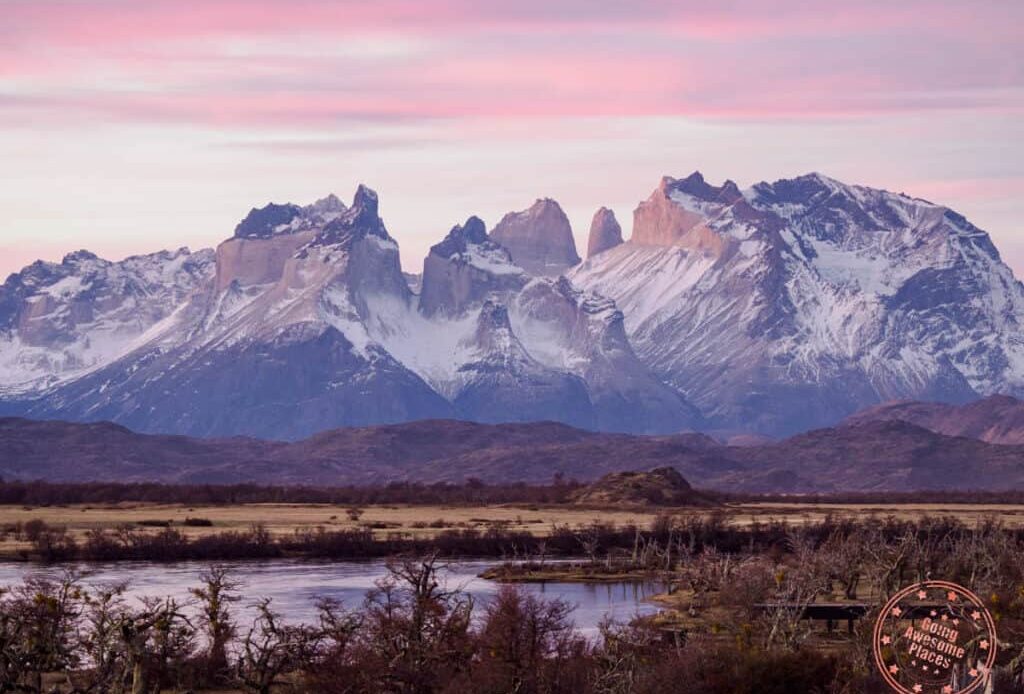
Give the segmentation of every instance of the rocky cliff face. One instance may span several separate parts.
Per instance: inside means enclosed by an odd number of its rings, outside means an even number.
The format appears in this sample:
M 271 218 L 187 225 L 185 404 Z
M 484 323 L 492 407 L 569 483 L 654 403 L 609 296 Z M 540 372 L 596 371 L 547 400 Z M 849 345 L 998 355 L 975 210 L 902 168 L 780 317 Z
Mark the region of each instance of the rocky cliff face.
M 465 344 L 469 359 L 457 368 L 459 384 L 454 396 L 457 413 L 463 418 L 486 422 L 513 421 L 560 421 L 585 428 L 593 428 L 592 407 L 584 381 L 570 372 L 545 366 L 530 354 L 512 329 L 507 309 L 502 305 L 487 300 L 481 308 L 473 335 Z
M 649 198 L 640 204 L 634 212 L 633 242 L 639 245 L 676 246 L 716 256 L 723 254 L 730 238 L 715 231 L 719 216 L 726 214 L 742 216 L 750 213 L 739 190 L 733 182 L 727 181 L 720 187 L 711 186 L 705 182 L 700 172 L 681 180 L 665 177 Z
M 828 424 L 862 407 L 898 397 L 959 402 L 999 390 L 1020 391 L 1023 376 L 1010 364 L 1018 363 L 1020 325 L 1024 315 L 1024 293 L 985 235 L 953 212 L 922 200 L 840 183 L 819 175 L 756 185 L 742 195 L 730 181 L 716 188 L 695 174 L 683 180 L 666 179 L 636 211 L 632 241 L 586 261 L 569 275 L 575 284 L 613 298 L 626 316 L 626 330 L 641 361 L 695 403 L 717 426 L 779 435 Z
M 413 299 L 400 270 L 397 247 L 377 214 L 377 196 L 361 186 L 350 208 L 342 209 L 328 198 L 329 213 L 290 205 L 301 212 L 284 227 L 278 224 L 271 233 L 256 232 L 244 222 L 240 233 L 217 249 L 216 273 L 206 290 L 194 292 L 160 329 L 167 338 L 139 342 L 134 350 L 61 387 L 48 390 L 21 405 L 26 414 L 84 419 L 110 419 L 143 431 L 175 432 L 204 436 L 242 434 L 288 439 L 342 424 L 384 422 L 453 415 L 450 404 L 413 373 L 367 339 L 368 297 L 386 296 L 401 304 Z
M 234 233 L 234 238 L 270 238 L 274 236 L 293 234 L 298 231 L 322 227 L 345 213 L 348 209 L 337 196 L 331 194 L 303 208 L 292 203 L 282 204 L 270 203 L 261 208 L 253 208 L 236 227 Z
M 528 210 L 506 214 L 491 232 L 491 239 L 509 250 L 515 263 L 531 274 L 539 276 L 552 276 L 559 275 L 580 262 L 569 220 L 557 202 L 547 198 L 537 200 Z
M 478 217 L 470 217 L 464 225 L 454 227 L 442 242 L 432 247 L 424 263 L 420 307 L 426 315 L 445 314 L 455 317 L 471 306 L 481 304 L 491 293 L 519 290 L 530 278 L 522 269 L 513 263 L 509 251 L 488 238 L 484 224 Z
M 473 216 L 430 249 L 415 293 L 400 268 L 398 246 L 383 222 L 376 193 L 361 185 L 349 206 L 331 195 L 310 205 L 271 205 L 252 211 L 215 251 L 161 253 L 110 263 L 83 251 L 59 263 L 34 263 L 0 286 L 0 413 L 82 420 L 109 419 L 143 431 L 214 435 L 250 434 L 289 440 L 335 426 L 454 416 L 491 422 L 547 419 L 614 432 L 669 433 L 698 427 L 778 436 L 834 423 L 864 407 L 899 398 L 958 403 L 997 393 L 1024 394 L 1024 291 L 985 234 L 955 212 L 929 202 L 811 175 L 739 189 L 729 181 L 717 187 L 697 175 L 665 180 L 635 211 L 633 237 L 625 243 L 610 210 L 596 214 L 589 259 L 579 265 L 566 216 L 550 199 L 504 218 L 489 236 L 483 222 Z
M 587 384 L 592 412 L 593 428 L 605 431 L 636 432 L 674 432 L 692 428 L 701 421 L 700 413 L 677 392 L 660 381 L 639 361 L 625 333 L 623 315 L 611 300 L 593 293 L 581 291 L 564 277 L 556 280 L 541 277 L 528 284 L 515 298 L 512 305 L 519 331 L 529 337 L 532 350 L 550 365 L 575 373 Z
M 590 257 L 621 244 L 623 240 L 621 228 L 612 210 L 602 207 L 595 214 L 592 220 L 588 240 L 587 257 Z
M 61 263 L 37 262 L 10 276 L 0 288 L 0 398 L 28 394 L 77 378 L 130 352 L 141 343 L 154 339 L 195 294 L 211 281 L 214 274 L 214 253 L 208 250 L 192 253 L 185 248 L 111 262 L 84 251 L 67 255 Z
M 331 196 L 310 206 L 272 205 L 250 212 L 231 238 L 205 257 L 194 283 L 154 318 L 164 321 L 136 342 L 64 383 L 38 387 L 6 402 L 2 411 L 74 419 L 111 419 L 139 430 L 208 436 L 246 434 L 291 440 L 329 427 L 447 417 L 492 422 L 543 419 L 618 431 L 669 432 L 694 425 L 700 416 L 680 396 L 648 373 L 630 349 L 613 303 L 575 290 L 566 280 L 537 279 L 513 262 L 511 252 L 488 236 L 483 222 L 473 216 L 433 247 L 426 260 L 418 297 L 401 272 L 397 245 L 380 218 L 377 194 L 361 185 L 349 207 Z M 10 340 L 26 340 L 35 334 L 11 323 Z M 39 336 L 41 350 L 66 336 Z M 547 211 L 535 216 L 545 224 Z

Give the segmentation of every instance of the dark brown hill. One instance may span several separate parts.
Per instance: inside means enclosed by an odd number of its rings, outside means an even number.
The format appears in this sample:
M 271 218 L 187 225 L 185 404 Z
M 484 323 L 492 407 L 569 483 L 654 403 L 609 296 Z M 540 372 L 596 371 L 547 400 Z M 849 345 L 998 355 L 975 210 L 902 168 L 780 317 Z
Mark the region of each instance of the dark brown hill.
M 990 443 L 1024 445 L 1024 402 L 1010 396 L 996 395 L 962 405 L 929 402 L 899 401 L 885 403 L 859 412 L 846 419 L 842 425 L 855 425 L 878 421 L 904 421 L 941 434 L 974 438 Z
M 969 438 L 947 436 L 901 421 L 882 421 L 811 431 L 772 445 L 729 449 L 731 459 L 744 462 L 750 470 L 718 481 L 717 485 L 747 490 L 787 492 L 960 490 L 1024 488 L 1024 446 L 1000 446 Z
M 611 473 L 580 489 L 573 494 L 573 500 L 578 504 L 623 505 L 635 505 L 650 504 L 664 506 L 707 506 L 713 504 L 709 499 L 695 490 L 678 471 L 671 467 L 661 467 L 648 472 L 632 471 Z
M 445 420 L 334 430 L 292 444 L 251 439 L 195 439 L 177 436 L 141 435 L 108 423 L 82 424 L 9 418 L 0 420 L 0 478 L 61 481 L 156 481 L 204 484 L 244 482 L 311 485 L 380 484 L 393 481 L 460 482 L 473 477 L 489 482 L 549 483 L 556 474 L 586 482 L 614 472 L 673 467 L 697 488 L 730 491 L 805 492 L 1024 488 L 1024 446 L 990 444 L 973 438 L 945 436 L 902 421 L 869 422 L 813 431 L 783 441 L 753 446 L 724 446 L 701 434 L 652 437 L 587 432 L 551 422 L 491 425 Z

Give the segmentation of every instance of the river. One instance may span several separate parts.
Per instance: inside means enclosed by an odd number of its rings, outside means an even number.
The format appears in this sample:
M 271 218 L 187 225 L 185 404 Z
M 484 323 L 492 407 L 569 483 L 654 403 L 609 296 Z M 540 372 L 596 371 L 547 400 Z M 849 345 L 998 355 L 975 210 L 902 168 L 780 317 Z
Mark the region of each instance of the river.
M 265 597 L 272 598 L 272 607 L 293 622 L 313 622 L 316 616 L 315 603 L 319 597 L 333 597 L 351 609 L 360 606 L 366 594 L 387 572 L 384 560 L 327 562 L 299 560 L 222 562 L 241 585 L 242 600 L 237 609 L 244 614 L 255 600 Z M 598 625 L 606 617 L 625 623 L 635 616 L 653 613 L 657 608 L 646 600 L 663 589 L 657 582 L 582 583 L 566 582 L 522 583 L 524 589 L 547 599 L 561 599 L 574 606 L 572 618 L 578 630 L 589 637 L 596 635 Z M 172 596 L 182 601 L 189 600 L 188 588 L 198 585 L 198 576 L 209 564 L 192 562 L 173 563 L 121 562 L 104 564 L 75 564 L 74 569 L 88 572 L 83 584 L 90 585 L 126 582 L 131 598 Z M 496 582 L 481 578 L 477 575 L 496 563 L 492 560 L 464 560 L 446 564 L 441 573 L 446 588 L 463 590 L 472 595 L 478 606 L 486 603 L 499 587 Z M 31 575 L 58 577 L 69 567 L 11 563 L 0 563 L 0 586 L 16 584 Z

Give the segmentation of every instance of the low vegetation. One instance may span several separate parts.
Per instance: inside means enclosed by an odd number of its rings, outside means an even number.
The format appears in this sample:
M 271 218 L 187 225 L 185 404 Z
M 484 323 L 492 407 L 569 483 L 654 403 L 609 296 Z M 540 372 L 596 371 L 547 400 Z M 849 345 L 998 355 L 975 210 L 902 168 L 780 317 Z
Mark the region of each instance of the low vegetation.
M 919 498 L 911 515 L 875 497 L 844 497 L 845 508 L 833 497 L 809 503 L 776 497 L 725 499 L 697 509 L 654 509 L 643 523 L 600 520 L 624 517 L 605 509 L 578 523 L 556 522 L 535 528 L 539 513 L 492 505 L 499 498 L 522 509 L 567 508 L 579 486 L 563 482 L 546 487 L 437 486 L 398 485 L 374 490 L 316 490 L 116 485 L 0 484 L 0 500 L 17 500 L 20 515 L 52 510 L 88 517 L 91 506 L 65 508 L 56 504 L 111 504 L 111 514 L 132 506 L 136 521 L 72 531 L 40 517 L 0 523 L 0 542 L 16 543 L 19 558 L 45 561 L 190 560 L 211 564 L 187 605 L 171 599 L 130 600 L 123 585 L 97 586 L 70 572 L 61 580 L 31 579 L 0 591 L 0 692 L 152 692 L 157 691 L 358 692 L 687 693 L 803 692 L 880 694 L 887 691 L 875 675 L 867 642 L 877 609 L 898 588 L 929 577 L 955 581 L 983 596 L 997 623 L 1000 645 L 994 692 L 1024 692 L 1024 529 L 1017 521 L 1018 507 L 1001 507 L 1002 517 L 984 515 L 1014 496 L 956 495 L 960 502 L 975 502 L 962 518 L 939 516 Z M 392 558 L 389 576 L 357 606 L 321 601 L 313 624 L 296 624 L 267 600 L 246 596 L 251 620 L 239 621 L 239 588 L 217 561 L 283 557 L 327 559 Z M 573 629 L 569 605 L 541 600 L 514 586 L 515 582 L 553 580 L 616 581 L 655 578 L 666 588 L 658 615 L 628 624 L 604 624 L 597 639 L 586 639 Z M 505 559 L 487 574 L 505 584 L 495 599 L 481 605 L 459 590 L 448 591 L 437 575 L 444 559 L 465 556 Z M 312 504 L 325 522 L 273 533 L 262 523 L 233 527 L 216 510 L 232 510 L 243 499 L 266 516 L 279 504 Z M 818 602 L 859 604 L 869 609 L 847 634 L 801 619 L 802 607 Z M 449 506 L 422 506 L 417 520 L 398 522 L 380 511 L 420 492 Z M 155 500 L 185 504 L 172 515 L 140 498 L 152 494 Z
M 248 597 L 252 620 L 238 620 L 239 590 L 228 571 L 214 564 L 204 573 L 188 604 L 166 599 L 128 600 L 124 585 L 98 586 L 71 572 L 59 580 L 31 579 L 0 594 L 0 691 L 73 693 L 178 691 L 313 692 L 485 692 L 616 694 L 673 692 L 711 694 L 808 692 L 881 694 L 887 690 L 873 670 L 868 642 L 871 625 L 885 597 L 906 584 L 936 576 L 959 582 L 984 596 L 1001 635 L 994 692 L 1024 692 L 1024 533 L 990 522 L 971 528 L 953 519 L 935 518 L 917 523 L 882 520 L 857 523 L 831 521 L 802 527 L 731 528 L 714 523 L 681 523 L 666 515 L 652 527 L 631 532 L 598 527 L 518 549 L 535 571 L 544 572 L 549 553 L 567 550 L 570 542 L 585 554 L 579 565 L 592 570 L 642 570 L 657 573 L 673 587 L 662 599 L 669 611 L 627 624 L 604 623 L 597 639 L 586 639 L 573 628 L 571 607 L 559 601 L 546 601 L 508 584 L 483 605 L 461 590 L 445 587 L 439 550 L 391 560 L 387 576 L 356 606 L 321 600 L 314 624 L 294 624 L 269 601 Z M 796 606 L 834 600 L 864 601 L 874 606 L 850 633 L 830 633 L 801 618 Z

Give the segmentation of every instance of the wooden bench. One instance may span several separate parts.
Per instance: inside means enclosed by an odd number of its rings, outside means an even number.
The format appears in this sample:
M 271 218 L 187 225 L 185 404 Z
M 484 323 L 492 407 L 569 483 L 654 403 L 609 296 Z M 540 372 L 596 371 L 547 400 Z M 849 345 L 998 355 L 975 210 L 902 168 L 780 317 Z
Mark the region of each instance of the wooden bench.
M 762 603 L 755 605 L 755 609 L 762 611 L 779 610 L 803 610 L 798 618 L 817 621 L 825 621 L 829 632 L 833 631 L 837 622 L 841 620 L 847 620 L 848 633 L 853 634 L 854 621 L 863 617 L 870 609 L 871 605 L 860 603 L 814 603 L 806 604 L 778 602 L 774 603 Z

